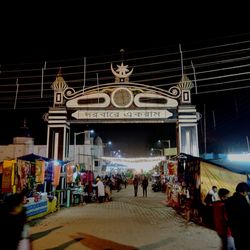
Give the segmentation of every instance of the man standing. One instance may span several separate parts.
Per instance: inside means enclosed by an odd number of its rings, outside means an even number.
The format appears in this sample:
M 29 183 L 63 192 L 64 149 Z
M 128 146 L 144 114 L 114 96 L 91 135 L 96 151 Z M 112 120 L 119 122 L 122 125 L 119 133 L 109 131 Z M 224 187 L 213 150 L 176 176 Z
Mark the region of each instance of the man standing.
M 137 177 L 135 176 L 133 181 L 134 191 L 134 196 L 137 197 L 138 189 L 139 182 Z
M 143 196 L 143 197 L 147 197 L 147 190 L 148 184 L 148 180 L 146 176 L 145 175 L 142 181 Z
M 98 178 L 96 179 L 97 183 L 92 185 L 92 186 L 97 187 L 97 195 L 99 203 L 103 203 L 104 202 L 105 194 L 105 190 L 104 185 L 100 178 Z
M 211 190 L 209 190 L 206 196 L 204 202 L 207 204 L 205 205 L 211 206 L 213 202 L 215 202 L 219 200 L 218 191 L 217 186 L 213 186 Z
M 218 192 L 217 186 L 212 186 L 212 189 L 209 190 L 204 200 L 205 204 L 206 204 L 205 208 L 204 215 L 203 219 L 205 224 L 211 228 L 215 227 L 214 226 L 213 221 L 213 211 L 212 207 L 213 203 L 219 200 Z

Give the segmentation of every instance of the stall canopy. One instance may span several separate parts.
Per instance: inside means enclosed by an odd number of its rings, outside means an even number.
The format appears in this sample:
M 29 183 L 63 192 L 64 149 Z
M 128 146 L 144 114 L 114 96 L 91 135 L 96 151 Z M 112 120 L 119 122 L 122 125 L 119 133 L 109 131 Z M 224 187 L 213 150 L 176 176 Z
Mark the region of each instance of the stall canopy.
M 20 157 L 16 158 L 19 160 L 21 160 L 33 162 L 36 160 L 39 160 L 50 161 L 50 159 L 42 156 L 38 155 L 31 153 L 33 154 L 24 155 Z
M 200 165 L 200 169 L 201 191 L 201 198 L 203 201 L 207 193 L 214 185 L 218 187 L 218 189 L 221 188 L 227 188 L 230 192 L 231 196 L 235 191 L 236 185 L 240 182 L 247 182 L 247 175 L 245 174 L 241 174 L 230 170 L 216 164 L 212 162 L 206 161 L 201 160 Z

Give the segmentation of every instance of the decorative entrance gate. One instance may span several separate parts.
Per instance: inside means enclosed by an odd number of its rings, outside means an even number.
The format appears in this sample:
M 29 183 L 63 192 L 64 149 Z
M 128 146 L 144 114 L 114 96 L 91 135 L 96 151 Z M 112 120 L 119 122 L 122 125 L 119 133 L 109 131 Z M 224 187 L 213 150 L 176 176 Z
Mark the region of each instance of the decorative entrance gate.
M 86 88 L 79 91 L 76 91 L 68 86 L 63 77 L 60 71 L 52 85 L 54 92 L 54 106 L 50 108 L 48 113 L 47 156 L 49 158 L 64 160 L 68 160 L 69 155 L 70 131 L 70 124 L 74 122 L 87 123 L 176 123 L 177 139 L 177 153 L 185 153 L 195 156 L 199 156 L 196 107 L 191 104 L 191 95 L 190 90 L 194 87 L 192 83 L 185 74 L 177 85 L 172 87 L 167 91 L 156 87 L 135 83 L 129 82 L 129 77 L 132 73 L 133 69 L 129 71 L 128 66 L 122 62 L 115 71 L 111 63 L 111 70 L 115 78 L 114 82 Z

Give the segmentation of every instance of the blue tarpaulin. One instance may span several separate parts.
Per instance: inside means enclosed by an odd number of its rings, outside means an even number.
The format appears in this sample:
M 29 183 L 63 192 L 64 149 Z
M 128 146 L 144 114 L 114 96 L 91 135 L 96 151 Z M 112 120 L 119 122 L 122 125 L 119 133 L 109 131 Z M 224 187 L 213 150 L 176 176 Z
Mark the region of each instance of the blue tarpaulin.
M 250 175 L 250 162 L 248 161 L 232 161 L 228 159 L 226 154 L 207 154 L 203 156 L 203 158 L 206 162 L 215 164 L 216 165 L 234 172 L 236 173 Z

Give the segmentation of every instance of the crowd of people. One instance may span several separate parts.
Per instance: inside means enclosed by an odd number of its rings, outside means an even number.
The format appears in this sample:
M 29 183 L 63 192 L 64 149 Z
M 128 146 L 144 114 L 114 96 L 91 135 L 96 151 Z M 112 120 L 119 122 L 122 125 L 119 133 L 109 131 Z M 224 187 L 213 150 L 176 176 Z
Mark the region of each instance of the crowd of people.
M 248 195 L 250 191 L 249 185 L 245 182 L 241 182 L 235 187 L 235 191 L 232 195 L 229 190 L 223 187 L 218 189 L 217 186 L 213 186 L 208 192 L 204 200 L 204 208 L 201 212 L 203 223 L 216 231 L 221 240 L 222 246 L 222 250 L 245 250 L 249 249 L 248 236 L 248 230 L 250 223 L 250 204 Z M 20 193 L 7 195 L 0 205 L 0 236 L 1 244 L 8 245 L 8 249 L 13 250 L 18 250 L 23 237 L 27 221 L 26 212 L 24 204 L 24 195 Z M 123 180 L 117 187 L 107 175 L 103 178 L 97 176 L 95 182 L 92 186 L 96 188 L 97 202 L 101 203 L 112 200 L 112 191 L 115 190 L 120 191 L 122 182 L 126 189 L 128 181 L 125 184 Z M 133 196 L 137 198 L 139 186 L 142 188 L 142 196 L 147 198 L 147 191 L 149 183 L 148 177 L 145 175 L 137 176 L 136 174 L 130 182 L 133 186 Z M 185 197 L 186 212 L 187 220 L 190 220 L 190 214 L 193 207 L 191 203 L 189 205 L 190 198 L 193 194 L 189 193 L 189 189 L 187 186 L 183 194 Z
M 205 199 L 207 210 L 205 211 L 208 219 L 210 219 L 209 226 L 215 229 L 222 242 L 222 250 L 245 250 L 249 249 L 249 242 L 248 237 L 249 233 L 248 229 L 250 224 L 250 206 L 249 199 L 248 195 L 250 190 L 248 184 L 245 182 L 241 182 L 236 186 L 234 194 L 230 194 L 229 190 L 225 188 L 221 188 L 219 189 L 215 186 L 209 191 Z
M 250 190 L 249 186 L 246 182 L 242 182 L 237 185 L 233 194 L 230 194 L 229 190 L 225 188 L 217 188 L 217 186 L 213 186 L 208 192 L 204 200 L 205 205 L 202 208 L 198 206 L 202 211 L 197 211 L 197 214 L 200 214 L 202 223 L 207 226 L 215 230 L 220 238 L 222 243 L 222 250 L 245 250 L 249 249 L 248 236 L 248 230 L 250 223 L 250 204 L 248 196 Z M 141 185 L 143 197 L 147 197 L 148 179 L 146 176 L 134 176 L 132 183 L 133 185 L 134 196 L 138 197 L 138 190 Z M 191 202 L 191 196 L 195 196 L 190 192 L 188 187 L 186 187 L 184 192 L 185 200 L 185 214 L 188 221 L 191 219 L 191 210 L 196 207 Z
M 116 178 L 115 182 L 111 180 L 111 178 L 107 176 L 106 175 L 104 179 L 99 176 L 97 176 L 95 183 L 91 185 L 96 189 L 97 198 L 99 203 L 103 203 L 105 201 L 111 201 L 112 199 L 111 194 L 112 196 L 112 190 L 117 190 L 118 193 L 122 188 L 122 184 L 126 189 L 128 182 L 127 178 Z M 134 197 L 137 197 L 138 193 L 138 189 L 141 185 L 143 197 L 147 197 L 147 191 L 149 183 L 148 178 L 148 177 L 144 175 L 140 176 L 135 175 L 133 179 L 132 178 L 132 182 L 134 189 Z

